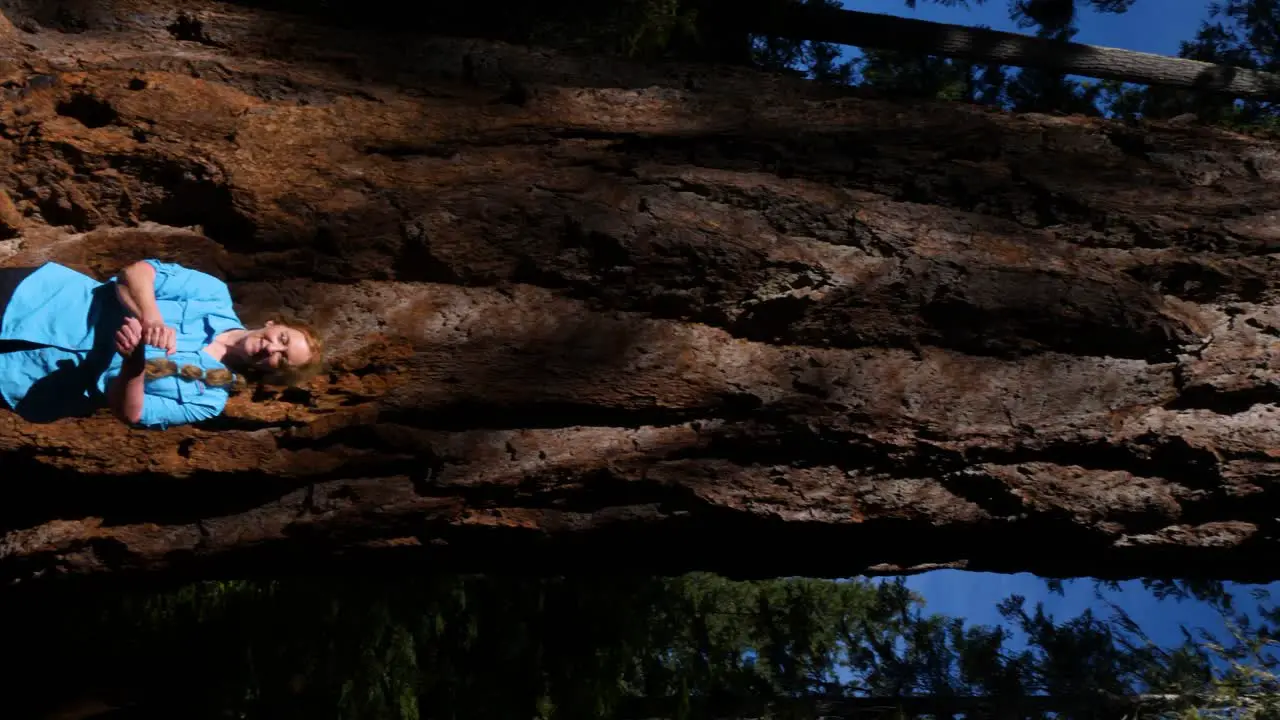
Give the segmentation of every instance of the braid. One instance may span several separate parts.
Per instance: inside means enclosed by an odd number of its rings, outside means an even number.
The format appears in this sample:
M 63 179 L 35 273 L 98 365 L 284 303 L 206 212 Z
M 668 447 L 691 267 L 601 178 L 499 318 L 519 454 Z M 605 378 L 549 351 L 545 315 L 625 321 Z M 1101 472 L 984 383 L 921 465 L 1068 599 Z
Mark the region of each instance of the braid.
M 184 365 L 179 368 L 175 362 L 166 358 L 154 358 L 146 363 L 144 374 L 147 380 L 157 379 L 171 376 L 175 374 L 188 381 L 204 380 L 209 386 L 225 388 L 229 394 L 235 394 L 244 388 L 246 384 L 242 377 L 235 375 L 225 368 L 218 368 L 206 371 L 195 365 Z
M 306 340 L 310 354 L 308 362 L 298 366 L 284 364 L 270 372 L 264 372 L 254 367 L 245 368 L 245 372 L 251 375 L 255 381 L 280 386 L 295 386 L 305 382 L 320 372 L 323 367 L 324 345 L 322 338 L 310 325 L 288 318 L 278 317 L 273 322 L 299 330 Z M 211 387 L 223 387 L 230 394 L 235 394 L 245 389 L 248 384 L 245 375 L 236 374 L 225 368 L 212 369 L 206 372 L 198 366 L 189 364 L 180 367 L 172 360 L 165 358 L 153 358 L 145 364 L 145 379 L 152 380 L 177 375 L 188 381 L 202 380 Z

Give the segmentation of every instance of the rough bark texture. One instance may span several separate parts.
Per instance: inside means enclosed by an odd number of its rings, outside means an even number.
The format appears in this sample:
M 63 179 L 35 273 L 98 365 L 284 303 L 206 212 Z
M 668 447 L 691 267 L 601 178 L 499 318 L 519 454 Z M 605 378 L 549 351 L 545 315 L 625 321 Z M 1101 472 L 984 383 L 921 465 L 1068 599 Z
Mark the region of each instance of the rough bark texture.
M 333 370 L 302 389 L 237 398 L 217 422 L 162 432 L 131 430 L 104 415 L 37 426 L 0 411 L 0 462 L 8 491 L 0 512 L 0 576 L 9 583 L 56 576 L 200 576 L 313 567 L 596 569 L 710 570 L 752 575 L 902 572 L 942 566 L 1061 575 L 1274 578 L 1280 467 L 1277 251 L 1280 247 L 1280 155 L 1275 146 L 1226 132 L 999 113 L 953 104 L 907 106 L 833 95 L 800 83 L 729 70 L 637 66 L 467 40 L 366 35 L 226 4 L 145 2 L 36 4 L 1 0 L 0 182 L 17 211 L 0 210 L 5 266 L 56 260 L 104 276 L 140 256 L 166 257 L 226 277 L 248 322 L 281 306 L 317 324 L 327 336 Z

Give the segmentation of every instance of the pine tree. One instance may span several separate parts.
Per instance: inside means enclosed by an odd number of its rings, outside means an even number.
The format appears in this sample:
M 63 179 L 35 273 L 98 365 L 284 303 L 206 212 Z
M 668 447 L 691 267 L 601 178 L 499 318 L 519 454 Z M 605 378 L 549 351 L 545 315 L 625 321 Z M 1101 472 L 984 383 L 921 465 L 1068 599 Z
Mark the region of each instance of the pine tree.
M 1275 0 L 1227 0 L 1209 3 L 1209 18 L 1204 21 L 1193 39 L 1180 43 L 1179 57 L 1269 72 L 1280 70 L 1280 3 Z M 1190 113 L 1202 122 L 1244 129 L 1280 131 L 1280 103 L 1274 100 L 1245 99 L 1237 100 L 1210 93 L 1154 86 L 1145 87 L 1113 82 L 1108 84 L 1106 105 L 1108 112 L 1118 117 L 1131 120 L 1139 118 L 1162 119 Z

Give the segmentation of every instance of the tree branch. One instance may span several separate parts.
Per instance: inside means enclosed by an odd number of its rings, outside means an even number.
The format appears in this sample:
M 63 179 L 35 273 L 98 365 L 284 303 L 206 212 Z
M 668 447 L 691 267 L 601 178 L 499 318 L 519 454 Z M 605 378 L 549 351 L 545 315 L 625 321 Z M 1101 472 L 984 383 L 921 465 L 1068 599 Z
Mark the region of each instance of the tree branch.
M 1065 73 L 1145 84 L 1192 88 L 1239 97 L 1280 98 L 1280 76 L 1252 70 L 1128 50 L 1052 40 L 999 31 L 856 11 L 817 7 L 799 3 L 770 4 L 759 13 L 741 18 L 746 30 L 800 40 L 837 43 L 867 48 L 912 52 L 1058 71 Z

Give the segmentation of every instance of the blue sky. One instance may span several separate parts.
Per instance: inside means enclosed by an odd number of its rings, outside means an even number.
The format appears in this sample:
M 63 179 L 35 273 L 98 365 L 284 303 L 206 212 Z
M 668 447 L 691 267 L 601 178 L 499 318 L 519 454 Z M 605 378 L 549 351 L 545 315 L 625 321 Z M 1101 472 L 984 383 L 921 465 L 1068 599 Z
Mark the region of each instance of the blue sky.
M 1067 620 L 1090 608 L 1102 618 L 1111 617 L 1111 611 L 1104 603 L 1095 599 L 1093 581 L 1086 579 L 1068 582 L 1062 596 L 1049 594 L 1043 579 L 1029 574 L 1000 574 L 942 570 L 907 577 L 907 585 L 925 598 L 927 611 L 964 618 L 973 624 L 1000 625 L 1004 623 L 996 608 L 998 602 L 1013 594 L 1026 596 L 1028 611 L 1033 611 L 1036 602 L 1043 602 L 1047 613 L 1059 620 Z M 1159 600 L 1136 581 L 1125 581 L 1118 592 L 1106 592 L 1106 596 L 1136 620 L 1157 644 L 1176 645 L 1183 641 L 1179 628 L 1184 625 L 1190 629 L 1202 627 L 1216 633 L 1222 633 L 1225 629 L 1217 613 L 1206 605 L 1193 601 Z M 1261 587 L 1271 592 L 1276 600 L 1280 600 L 1280 582 L 1263 585 L 1228 584 L 1228 588 L 1235 596 L 1242 609 L 1255 607 L 1249 596 L 1250 589 Z
M 1104 604 L 1095 600 L 1092 582 L 1086 580 L 1069 584 L 1063 597 L 1048 594 L 1042 579 L 1026 574 L 1005 575 L 946 570 L 909 577 L 908 585 L 926 598 L 928 611 L 963 617 L 976 624 L 1002 624 L 995 604 L 1012 593 L 1025 596 L 1031 609 L 1037 601 L 1044 601 L 1047 612 L 1064 621 L 1090 607 L 1105 617 L 1110 615 Z M 1181 41 L 1191 39 L 1208 14 L 1208 0 L 1136 0 L 1132 8 L 1124 14 L 1103 14 L 1084 7 L 1077 21 L 1080 31 L 1073 40 L 1083 43 L 1175 56 Z M 1180 643 L 1179 625 L 1222 631 L 1222 625 L 1215 611 L 1195 602 L 1159 601 L 1136 582 L 1122 583 L 1122 591 L 1108 596 L 1137 620 L 1157 643 Z M 902 0 L 843 0 L 846 8 L 962 25 L 985 25 L 998 30 L 1024 33 L 1008 17 L 1008 0 L 988 0 L 980 5 L 970 1 L 970 8 L 941 6 L 929 0 L 919 0 L 916 9 L 909 9 Z M 1247 601 L 1249 586 L 1232 586 L 1239 600 Z M 1280 599 L 1280 582 L 1264 586 Z M 1086 0 L 1077 0 L 1078 6 L 1087 6 Z

